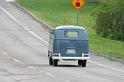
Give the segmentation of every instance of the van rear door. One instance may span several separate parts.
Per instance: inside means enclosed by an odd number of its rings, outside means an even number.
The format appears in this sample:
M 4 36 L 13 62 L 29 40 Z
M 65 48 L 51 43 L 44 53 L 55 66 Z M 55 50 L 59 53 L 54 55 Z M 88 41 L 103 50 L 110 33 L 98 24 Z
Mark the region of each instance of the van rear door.
M 82 36 L 82 31 L 78 30 L 66 30 L 68 29 L 62 31 L 63 33 L 62 34 L 61 45 L 60 43 L 61 47 L 61 56 L 68 57 L 81 57 L 82 55 L 83 50 L 85 49 L 84 46 L 86 46 L 85 43 L 85 41 L 83 41 Z

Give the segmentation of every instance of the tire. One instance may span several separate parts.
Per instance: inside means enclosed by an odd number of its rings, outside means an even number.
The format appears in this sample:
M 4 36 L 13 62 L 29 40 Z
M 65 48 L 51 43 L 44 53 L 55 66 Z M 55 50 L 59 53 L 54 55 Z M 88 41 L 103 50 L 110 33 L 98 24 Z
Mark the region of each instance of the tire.
M 82 60 L 78 60 L 78 65 L 82 65 Z
M 50 51 L 48 49 L 48 58 L 50 55 Z
M 48 52 L 48 58 L 49 56 L 49 50 Z
M 53 66 L 58 66 L 58 60 L 53 60 Z
M 49 57 L 49 65 L 53 65 L 53 61 L 52 57 Z
M 86 64 L 87 60 L 82 60 L 82 67 L 86 67 Z

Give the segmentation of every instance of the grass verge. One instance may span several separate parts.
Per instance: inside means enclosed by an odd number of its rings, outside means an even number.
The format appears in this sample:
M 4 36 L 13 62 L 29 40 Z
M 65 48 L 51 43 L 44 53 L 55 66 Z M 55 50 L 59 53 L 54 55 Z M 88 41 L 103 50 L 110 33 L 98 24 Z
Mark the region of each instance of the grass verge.
M 70 25 L 76 25 L 76 13 L 77 11 L 72 7 L 71 0 L 17 0 L 17 2 L 25 8 L 36 16 L 41 20 L 42 20 L 48 24 L 49 25 L 53 27 L 65 24 Z M 91 11 L 99 4 L 96 3 L 86 3 L 86 4 L 79 12 L 79 22 L 80 26 L 84 26 L 88 31 L 89 35 L 89 43 L 90 49 L 98 53 L 120 58 L 124 59 L 124 42 L 120 41 L 112 40 L 99 37 L 95 32 L 94 26 L 95 22 L 95 19 L 90 16 Z M 65 23 L 64 21 L 65 19 Z

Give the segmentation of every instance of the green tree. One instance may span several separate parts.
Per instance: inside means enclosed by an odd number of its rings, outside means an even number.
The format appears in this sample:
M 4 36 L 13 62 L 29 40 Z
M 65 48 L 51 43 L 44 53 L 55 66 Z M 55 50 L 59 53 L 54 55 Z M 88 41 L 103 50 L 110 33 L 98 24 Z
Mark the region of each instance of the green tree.
M 103 37 L 108 38 L 119 40 L 120 40 L 124 41 L 124 0 L 99 0 L 99 7 L 95 10 L 96 22 L 96 30 L 97 34 L 98 34 Z

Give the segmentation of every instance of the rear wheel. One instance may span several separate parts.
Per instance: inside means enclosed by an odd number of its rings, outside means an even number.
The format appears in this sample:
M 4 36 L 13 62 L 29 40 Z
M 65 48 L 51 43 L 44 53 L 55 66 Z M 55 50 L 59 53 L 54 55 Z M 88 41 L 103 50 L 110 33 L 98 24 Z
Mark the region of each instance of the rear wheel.
M 58 66 L 58 60 L 53 60 L 53 64 L 54 66 Z
M 78 65 L 81 65 L 82 67 L 86 67 L 86 64 L 87 60 L 78 60 Z
M 86 67 L 86 64 L 87 60 L 82 60 L 82 67 Z
M 82 65 L 82 60 L 78 60 L 78 65 Z
M 48 58 L 50 56 L 49 49 L 48 51 Z
M 53 62 L 52 57 L 49 57 L 49 65 L 53 65 Z

